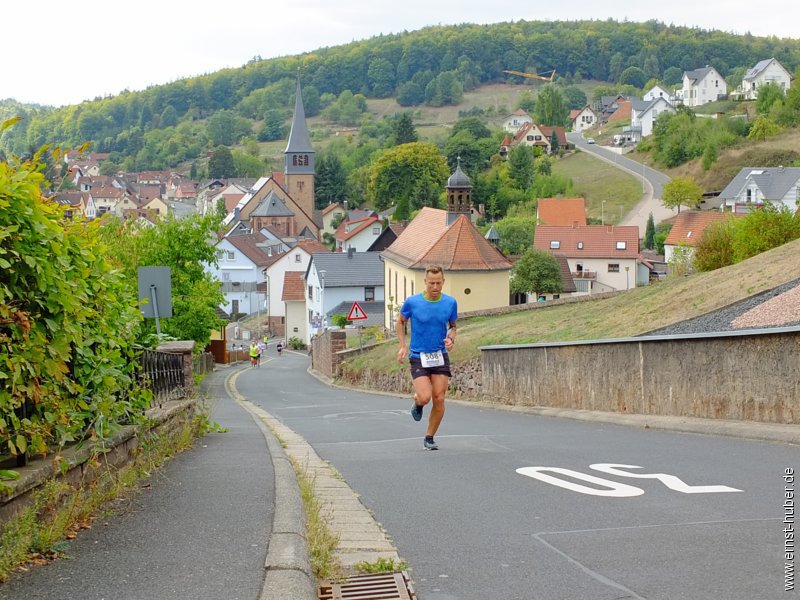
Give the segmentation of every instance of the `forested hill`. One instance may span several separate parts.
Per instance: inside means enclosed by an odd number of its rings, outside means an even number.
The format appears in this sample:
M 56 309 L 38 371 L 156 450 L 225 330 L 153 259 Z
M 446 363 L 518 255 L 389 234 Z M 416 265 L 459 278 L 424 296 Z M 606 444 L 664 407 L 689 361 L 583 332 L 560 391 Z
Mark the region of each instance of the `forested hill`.
M 667 84 L 679 82 L 683 71 L 711 65 L 733 81 L 760 60 L 774 56 L 793 72 L 800 64 L 800 40 L 757 37 L 666 25 L 658 22 L 636 23 L 609 21 L 529 22 L 428 27 L 418 31 L 382 36 L 300 55 L 265 60 L 255 59 L 240 68 L 230 69 L 58 109 L 20 105 L 7 101 L 0 102 L 0 119 L 19 113 L 24 120 L 0 134 L 0 151 L 24 154 L 48 142 L 74 148 L 89 140 L 93 151 L 110 152 L 117 165 L 140 169 L 170 167 L 201 156 L 218 144 L 232 145 L 251 135 L 263 140 L 279 138 L 290 109 L 298 68 L 302 79 L 306 112 L 310 117 L 336 101 L 343 92 L 370 97 L 396 97 L 400 105 L 455 103 L 462 92 L 490 82 L 507 81 L 504 68 L 537 73 L 555 69 L 558 75 L 574 80 L 587 79 L 636 84 L 655 78 Z

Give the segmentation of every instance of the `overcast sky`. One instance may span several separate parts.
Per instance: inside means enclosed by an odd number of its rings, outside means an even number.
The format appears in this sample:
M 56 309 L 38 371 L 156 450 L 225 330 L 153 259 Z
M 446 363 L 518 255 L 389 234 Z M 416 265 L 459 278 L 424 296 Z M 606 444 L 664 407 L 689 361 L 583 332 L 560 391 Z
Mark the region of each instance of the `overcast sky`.
M 112 0 L 85 0 L 76 4 L 51 0 L 5 0 L 0 9 L 0 60 L 0 99 L 12 97 L 20 101 L 61 105 L 167 82 L 228 67 L 238 67 L 257 55 L 266 58 L 295 54 L 387 33 L 415 30 L 431 24 L 490 23 L 517 20 L 627 19 L 634 22 L 655 19 L 667 23 L 758 35 L 798 38 L 799 7 L 797 0 L 761 0 L 757 3 L 741 0 L 671 0 L 664 2 L 573 0 L 568 2 L 532 1 L 498 3 L 482 0 L 433 2 L 426 0 L 195 0 L 191 3 L 174 0 L 140 0 L 123 3 Z

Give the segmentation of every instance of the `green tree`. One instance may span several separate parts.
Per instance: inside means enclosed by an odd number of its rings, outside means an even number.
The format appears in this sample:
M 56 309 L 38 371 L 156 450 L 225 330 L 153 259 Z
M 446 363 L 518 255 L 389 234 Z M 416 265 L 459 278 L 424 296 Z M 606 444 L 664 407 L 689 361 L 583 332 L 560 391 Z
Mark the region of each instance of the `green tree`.
M 673 66 L 668 68 L 664 71 L 663 80 L 664 84 L 668 86 L 674 86 L 680 83 L 682 79 L 683 74 L 681 69 L 677 67 Z
M 705 148 L 703 152 L 702 163 L 702 167 L 704 171 L 708 171 L 713 165 L 717 161 L 718 155 L 718 150 L 716 144 L 712 143 L 708 143 Z
M 225 146 L 217 146 L 209 160 L 208 167 L 208 174 L 210 178 L 229 178 L 235 176 L 236 169 L 233 156 L 230 150 Z
M 522 216 L 518 217 L 506 217 L 494 223 L 500 237 L 499 247 L 504 254 L 509 255 L 522 255 L 532 247 L 535 228 L 535 217 L 531 216 Z
M 655 246 L 655 225 L 653 215 L 654 214 L 650 213 L 647 222 L 646 226 L 646 230 L 643 243 L 644 248 L 651 250 L 653 250 Z
M 159 122 L 160 127 L 170 127 L 178 125 L 178 115 L 176 110 L 173 105 L 168 105 L 164 110 L 161 115 Z
M 575 86 L 567 86 L 562 88 L 562 92 L 566 99 L 567 109 L 581 109 L 587 105 L 587 96 L 581 89 Z
M 535 110 L 535 100 L 533 95 L 530 90 L 523 90 L 520 95 L 517 104 L 517 108 L 520 108 L 525 111 L 529 114 L 533 114 Z
M 453 126 L 451 130 L 451 137 L 462 131 L 468 131 L 474 139 L 478 140 L 484 138 L 488 138 L 492 136 L 490 129 L 486 126 L 480 118 L 475 116 L 470 116 L 466 117 L 461 117 Z
M 534 179 L 534 152 L 531 148 L 523 144 L 518 144 L 509 152 L 508 163 L 508 174 L 515 187 L 520 190 L 525 191 L 529 189 L 533 183 Z
M 235 177 L 246 178 L 258 178 L 265 174 L 267 170 L 266 166 L 261 159 L 246 152 L 241 152 L 234 149 L 231 153 L 234 165 L 234 173 Z
M 424 205 L 433 206 L 437 204 L 435 197 L 431 198 L 432 190 L 442 191 L 449 173 L 446 162 L 436 146 L 430 143 L 415 142 L 393 147 L 385 151 L 372 165 L 368 187 L 368 195 L 378 210 L 383 210 L 406 196 L 415 211 Z
M 678 213 L 681 206 L 693 207 L 697 205 L 702 198 L 702 189 L 698 183 L 693 179 L 689 177 L 676 177 L 662 187 L 662 204 L 668 208 L 678 208 Z
M 417 132 L 414 126 L 412 117 L 409 112 L 404 112 L 397 116 L 393 122 L 392 132 L 395 145 L 399 145 L 418 141 L 418 137 Z
M 709 271 L 734 264 L 734 234 L 737 220 L 731 217 L 722 221 L 711 223 L 703 232 L 695 247 L 694 258 L 694 266 L 699 271 Z
M 569 113 L 565 98 L 558 87 L 552 84 L 547 84 L 541 88 L 538 95 L 535 110 L 534 118 L 537 124 L 551 126 L 565 126 Z
M 511 278 L 511 293 L 531 293 L 537 297 L 544 293 L 560 294 L 563 290 L 560 267 L 556 258 L 550 253 L 535 249 L 529 248 L 512 269 Z
M 746 216 L 741 222 L 737 223 L 734 232 L 734 261 L 739 262 L 756 255 L 794 240 L 800 237 L 800 217 L 785 206 L 777 207 L 770 203 L 766 203 Z
M 239 142 L 243 136 L 250 133 L 252 125 L 249 119 L 246 119 L 229 110 L 221 110 L 214 113 L 207 121 L 206 125 L 208 136 L 214 146 L 224 145 L 232 145 Z
M 391 95 L 394 89 L 395 81 L 395 67 L 390 61 L 384 58 L 378 57 L 371 61 L 368 68 L 367 75 L 373 97 L 384 98 Z
M 413 106 L 423 104 L 425 100 L 425 93 L 423 88 L 418 83 L 411 81 L 407 81 L 399 86 L 397 93 L 396 100 L 400 106 Z
M 747 137 L 749 139 L 760 141 L 765 141 L 767 137 L 775 136 L 780 130 L 780 126 L 768 117 L 761 115 L 756 118 Z
M 130 294 L 137 297 L 138 268 L 142 266 L 166 266 L 170 268 L 173 303 L 173 317 L 161 320 L 162 332 L 177 339 L 195 340 L 199 351 L 209 343 L 211 331 L 220 325 L 216 310 L 224 300 L 218 283 L 206 269 L 207 265 L 216 264 L 215 247 L 208 241 L 219 226 L 216 213 L 205 216 L 195 215 L 178 220 L 170 216 L 153 227 L 139 229 L 130 227 L 125 223 L 113 221 L 103 228 L 103 238 L 109 249 L 108 254 L 119 264 Z M 155 333 L 155 325 L 151 319 L 144 323 L 141 335 L 143 339 Z
M 649 78 L 646 73 L 641 69 L 632 65 L 626 69 L 620 74 L 619 81 L 620 85 L 631 85 L 638 89 L 642 89 Z
M 316 165 L 315 190 L 315 203 L 317 208 L 323 208 L 329 204 L 344 201 L 346 198 L 347 186 L 347 174 L 341 160 L 336 153 L 328 152 L 321 156 Z
M 756 101 L 756 106 L 757 112 L 761 115 L 767 115 L 775 102 L 784 98 L 784 93 L 782 88 L 775 82 L 768 82 L 757 89 L 758 93 Z
M 264 118 L 264 123 L 258 134 L 258 141 L 272 141 L 285 138 L 288 132 L 284 124 L 286 119 L 284 111 L 276 109 L 266 111 Z

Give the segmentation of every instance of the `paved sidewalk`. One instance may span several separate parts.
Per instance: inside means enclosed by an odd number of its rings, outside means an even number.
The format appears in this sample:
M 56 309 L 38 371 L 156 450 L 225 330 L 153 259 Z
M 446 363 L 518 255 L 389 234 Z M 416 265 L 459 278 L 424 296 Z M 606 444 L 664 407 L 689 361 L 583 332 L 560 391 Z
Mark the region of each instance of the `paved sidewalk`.
M 84 531 L 69 545 L 68 558 L 15 575 L 9 582 L 0 585 L 0 599 L 91 600 L 193 599 L 252 600 L 259 598 L 264 580 L 264 569 L 275 509 L 275 486 L 273 464 L 262 429 L 247 412 L 230 398 L 225 390 L 225 379 L 233 370 L 222 368 L 209 375 L 203 385 L 213 409 L 210 418 L 228 429 L 228 433 L 211 433 L 197 440 L 193 448 L 176 457 L 146 482 L 149 486 L 139 492 L 123 514 L 96 520 L 90 530 Z

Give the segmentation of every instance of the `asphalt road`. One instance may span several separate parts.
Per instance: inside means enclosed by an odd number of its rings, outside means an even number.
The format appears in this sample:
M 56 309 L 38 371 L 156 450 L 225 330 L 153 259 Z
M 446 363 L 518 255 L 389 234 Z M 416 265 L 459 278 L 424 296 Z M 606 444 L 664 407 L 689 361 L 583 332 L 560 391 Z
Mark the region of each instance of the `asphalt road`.
M 656 600 L 743 600 L 784 598 L 784 469 L 800 467 L 800 451 L 794 446 L 552 418 L 450 403 L 438 439 L 441 449 L 434 453 L 421 449 L 425 423 L 415 423 L 408 414 L 411 400 L 328 387 L 306 373 L 308 357 L 289 353 L 239 377 L 238 390 L 308 440 L 322 458 L 333 464 L 392 536 L 401 556 L 409 562 L 420 600 L 607 600 L 625 598 Z M 545 472 L 537 479 L 517 470 L 549 466 L 573 472 Z M 742 491 L 689 489 L 685 486 L 725 486 Z M 629 466 L 604 467 L 600 463 Z
M 640 229 L 640 237 L 644 236 L 647 219 L 652 212 L 656 224 L 677 214 L 677 210 L 665 208 L 660 201 L 663 185 L 670 181 L 669 177 L 641 163 L 631 160 L 609 148 L 595 144 L 588 144 L 582 134 L 574 132 L 567 134 L 568 140 L 582 150 L 604 161 L 610 166 L 627 172 L 643 182 L 643 193 L 642 198 L 622 220 L 619 225 L 637 225 Z

